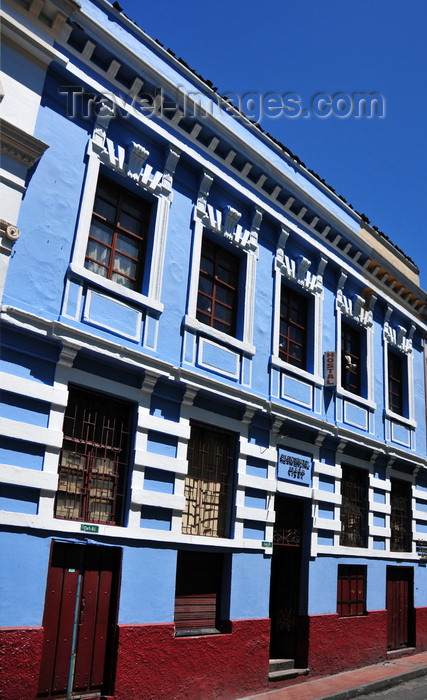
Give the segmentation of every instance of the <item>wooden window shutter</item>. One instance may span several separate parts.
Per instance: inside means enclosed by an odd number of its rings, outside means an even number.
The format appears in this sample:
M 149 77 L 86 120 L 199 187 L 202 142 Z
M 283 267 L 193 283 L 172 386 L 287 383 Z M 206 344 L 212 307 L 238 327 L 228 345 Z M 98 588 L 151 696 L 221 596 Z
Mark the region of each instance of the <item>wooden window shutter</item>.
M 174 620 L 177 634 L 191 634 L 214 633 L 219 631 L 219 625 L 220 593 L 222 577 L 223 556 L 220 554 L 200 552 L 180 551 L 178 555 Z

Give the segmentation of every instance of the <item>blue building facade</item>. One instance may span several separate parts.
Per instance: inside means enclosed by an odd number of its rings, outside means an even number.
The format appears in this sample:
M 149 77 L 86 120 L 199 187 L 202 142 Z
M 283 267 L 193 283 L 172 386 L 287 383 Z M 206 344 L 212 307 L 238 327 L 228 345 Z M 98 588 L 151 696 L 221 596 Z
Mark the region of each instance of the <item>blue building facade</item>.
M 418 267 L 285 149 L 242 116 L 198 76 L 104 0 L 44 0 L 29 5 L 9 0 L 4 3 L 1 119 L 3 216 L 0 223 L 1 359 L 1 506 L 3 694 L 10 700 L 38 698 L 234 698 L 265 689 L 270 681 L 341 671 L 427 648 L 427 482 L 425 373 L 426 294 L 420 289 Z

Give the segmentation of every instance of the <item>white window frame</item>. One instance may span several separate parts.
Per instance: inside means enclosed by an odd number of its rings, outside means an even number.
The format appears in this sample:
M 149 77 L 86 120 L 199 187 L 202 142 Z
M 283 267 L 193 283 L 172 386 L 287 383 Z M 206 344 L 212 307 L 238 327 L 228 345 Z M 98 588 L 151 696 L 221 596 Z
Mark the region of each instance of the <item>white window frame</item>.
M 373 310 L 377 299 L 373 294 L 368 303 L 368 309 L 366 300 L 356 293 L 351 297 L 345 296 L 342 290 L 348 274 L 342 271 L 338 287 L 336 300 L 337 322 L 337 394 L 369 408 L 375 411 L 376 405 L 374 398 L 374 339 Z M 366 396 L 358 395 L 343 388 L 341 384 L 342 368 L 342 347 L 341 335 L 343 319 L 351 321 L 356 324 L 362 335 L 361 342 L 365 344 L 366 360 Z
M 192 253 L 190 265 L 190 280 L 187 313 L 184 319 L 184 324 L 187 329 L 202 334 L 231 347 L 248 355 L 256 354 L 253 342 L 255 297 L 256 265 L 258 254 L 258 233 L 262 218 L 261 210 L 256 209 L 253 218 L 251 229 L 245 229 L 238 223 L 242 214 L 230 206 L 225 207 L 222 211 L 207 203 L 208 194 L 213 178 L 209 173 L 204 172 L 199 190 L 198 201 L 194 209 L 193 218 L 193 238 Z M 205 229 L 211 231 L 223 244 L 225 248 L 243 251 L 245 255 L 245 265 L 240 268 L 239 291 L 244 289 L 244 299 L 240 299 L 237 315 L 241 314 L 242 338 L 237 338 L 209 326 L 196 318 L 201 255 L 203 237 Z
M 318 264 L 317 273 L 310 272 L 311 262 L 302 255 L 292 258 L 284 253 L 285 246 L 290 233 L 289 229 L 283 224 L 281 231 L 274 261 L 273 320 L 273 335 L 271 364 L 279 368 L 322 386 L 324 382 L 322 375 L 322 325 L 324 290 L 323 285 L 323 273 L 327 263 L 327 258 L 321 255 Z M 299 292 L 299 288 L 312 296 L 314 305 L 313 314 L 314 319 L 313 338 L 313 372 L 301 369 L 281 359 L 279 355 L 279 342 L 281 291 L 283 283 Z
M 150 153 L 138 143 L 130 142 L 127 155 L 122 146 L 116 144 L 106 136 L 108 124 L 114 112 L 105 103 L 100 111 L 87 151 L 88 162 L 84 181 L 82 200 L 78 219 L 75 243 L 69 268 L 71 273 L 129 301 L 138 303 L 158 312 L 162 312 L 161 294 L 169 213 L 172 200 L 172 183 L 174 171 L 180 155 L 179 151 L 170 146 L 167 156 L 164 171 L 156 171 L 147 161 Z M 120 174 L 123 178 L 122 186 L 126 189 L 127 177 L 143 191 L 157 200 L 155 207 L 155 218 L 150 260 L 146 264 L 148 279 L 148 295 L 129 289 L 89 270 L 84 266 L 87 245 L 101 165 L 113 172 Z
M 412 323 L 408 334 L 406 327 L 400 325 L 392 326 L 389 321 L 393 310 L 390 306 L 387 309 L 383 331 L 383 344 L 384 352 L 383 356 L 384 368 L 384 399 L 385 413 L 388 418 L 396 422 L 399 422 L 413 428 L 417 426 L 415 419 L 414 374 L 413 367 L 413 351 L 412 340 L 415 330 L 415 325 Z M 406 375 L 405 380 L 407 388 L 407 394 L 406 398 L 408 410 L 408 415 L 406 416 L 396 413 L 389 408 L 389 384 L 388 353 L 389 349 L 401 354 L 403 359 L 406 359 Z

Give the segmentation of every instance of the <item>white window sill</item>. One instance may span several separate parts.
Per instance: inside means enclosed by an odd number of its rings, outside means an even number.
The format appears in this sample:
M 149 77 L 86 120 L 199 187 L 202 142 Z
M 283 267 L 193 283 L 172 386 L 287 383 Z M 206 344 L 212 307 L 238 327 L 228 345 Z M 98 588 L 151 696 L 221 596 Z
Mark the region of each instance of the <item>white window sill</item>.
M 376 402 L 373 401 L 360 396 L 354 393 L 348 391 L 340 387 L 336 387 L 336 394 L 342 398 L 350 400 L 355 403 L 357 403 L 366 408 L 372 411 L 376 410 L 377 406 Z
M 415 420 L 407 418 L 399 414 L 394 413 L 394 412 L 387 408 L 386 408 L 384 412 L 386 417 L 396 423 L 396 422 L 406 426 L 407 427 L 415 429 L 417 427 L 417 423 Z
M 248 355 L 254 355 L 256 351 L 255 346 L 230 336 L 199 321 L 193 317 L 186 315 L 184 318 L 184 324 L 185 328 L 198 333 L 218 342 L 226 345 L 240 352 L 242 352 Z
M 294 374 L 297 378 L 306 380 L 318 386 L 324 386 L 324 379 L 319 375 L 313 374 L 305 370 L 300 369 L 293 365 L 282 360 L 277 356 L 274 355 L 270 357 L 270 365 L 280 370 L 285 371 L 289 374 Z
M 85 280 L 107 292 L 113 293 L 123 299 L 136 304 L 141 305 L 159 313 L 163 312 L 164 306 L 162 303 L 135 291 L 127 288 L 111 280 L 106 279 L 99 275 L 90 271 L 82 266 L 75 263 L 70 263 L 68 270 L 75 276 Z

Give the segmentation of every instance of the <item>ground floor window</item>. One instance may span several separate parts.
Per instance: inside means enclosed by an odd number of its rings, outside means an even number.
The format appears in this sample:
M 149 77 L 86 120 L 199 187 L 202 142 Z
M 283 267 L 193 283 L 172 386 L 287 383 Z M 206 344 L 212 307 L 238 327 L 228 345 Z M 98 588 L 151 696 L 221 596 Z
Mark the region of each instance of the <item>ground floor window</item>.
M 215 537 L 229 537 L 232 490 L 232 483 L 234 471 L 236 438 L 235 434 L 199 423 L 193 422 L 191 426 L 191 432 L 188 448 L 188 473 L 185 480 L 185 495 L 186 503 L 183 515 L 183 523 L 182 530 L 184 534 L 201 535 Z
M 337 611 L 338 615 L 342 617 L 347 616 L 357 616 L 366 614 L 366 566 L 358 565 L 338 565 Z
M 130 432 L 132 425 L 132 407 L 128 404 L 108 396 L 70 386 L 68 403 L 65 414 L 63 430 L 64 436 L 59 465 L 59 481 L 55 504 L 55 517 L 58 518 L 90 522 L 121 525 L 123 521 L 123 505 L 127 475 Z
M 222 622 L 221 606 L 224 602 L 221 596 L 225 572 L 224 555 L 216 553 L 199 552 L 183 550 L 178 552 L 176 582 L 175 608 L 174 621 L 177 636 L 186 636 L 218 633 L 224 630 Z

